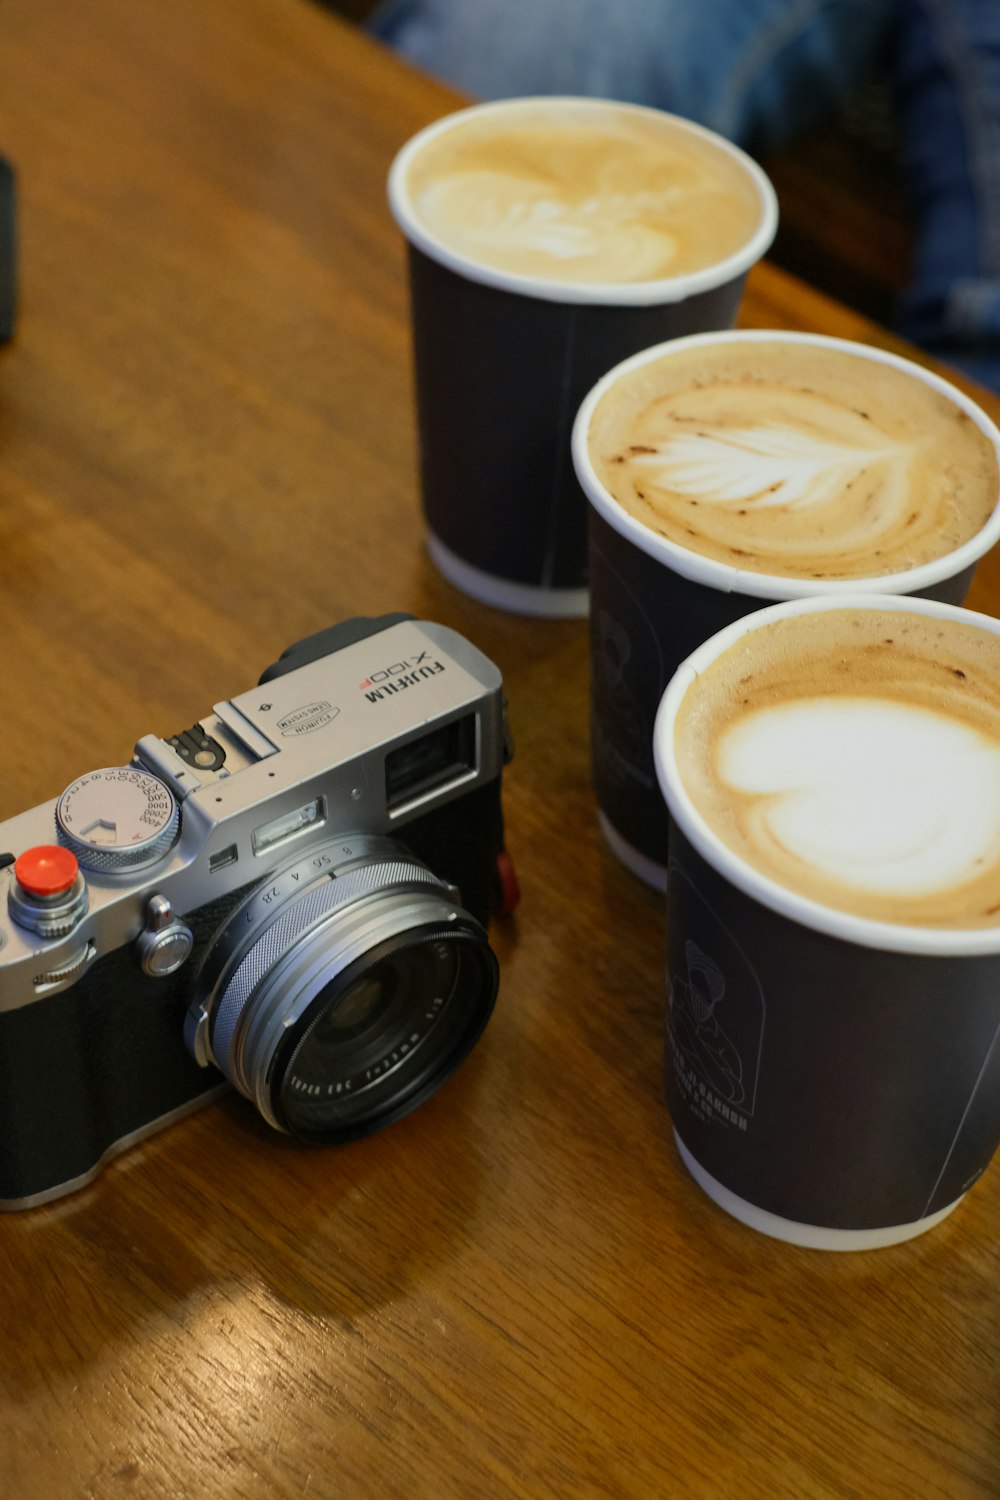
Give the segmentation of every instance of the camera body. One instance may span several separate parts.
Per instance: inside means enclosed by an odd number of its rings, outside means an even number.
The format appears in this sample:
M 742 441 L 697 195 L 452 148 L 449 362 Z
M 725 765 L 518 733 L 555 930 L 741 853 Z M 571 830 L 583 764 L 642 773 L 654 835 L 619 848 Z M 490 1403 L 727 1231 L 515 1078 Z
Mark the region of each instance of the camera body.
M 498 669 L 455 631 L 404 616 L 350 621 L 290 648 L 253 689 L 217 706 L 201 722 L 167 740 L 148 735 L 138 741 L 131 764 L 82 775 L 55 800 L 0 824 L 0 849 L 13 851 L 0 875 L 0 1208 L 26 1208 L 89 1182 L 104 1160 L 235 1084 L 279 1128 L 308 1140 L 343 1140 L 371 1132 L 412 1109 L 460 1063 L 486 1025 L 496 992 L 496 963 L 485 936 L 502 848 L 501 774 L 507 755 L 504 699 Z

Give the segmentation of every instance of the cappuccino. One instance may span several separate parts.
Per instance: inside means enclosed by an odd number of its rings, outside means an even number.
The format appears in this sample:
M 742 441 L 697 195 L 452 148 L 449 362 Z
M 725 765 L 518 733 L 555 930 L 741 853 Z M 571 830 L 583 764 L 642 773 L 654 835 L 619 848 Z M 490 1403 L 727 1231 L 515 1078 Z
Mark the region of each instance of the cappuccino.
M 456 115 L 428 135 L 406 160 L 396 190 L 417 230 L 458 257 L 506 276 L 574 286 L 655 282 L 701 272 L 741 254 L 761 231 L 773 234 L 773 194 L 758 168 L 729 143 L 693 125 L 658 111 L 588 99 L 536 99 L 475 108 Z
M 693 677 L 683 692 L 673 726 L 673 750 L 679 782 L 696 813 L 729 851 L 764 878 L 822 906 L 881 922 L 928 928 L 1000 928 L 1000 636 L 956 611 L 938 613 L 898 608 L 886 597 L 870 608 L 837 608 L 795 613 L 750 629 Z
M 771 243 L 778 219 L 775 192 L 757 163 L 712 133 L 655 110 L 591 99 L 548 98 L 494 101 L 444 116 L 407 142 L 393 161 L 388 184 L 390 208 L 407 239 L 422 493 L 428 551 L 437 567 L 459 589 L 495 607 L 533 615 L 576 616 L 587 614 L 587 510 L 571 457 L 570 432 L 579 404 L 600 377 L 636 351 L 685 333 L 733 326 L 747 273 Z
M 619 508 L 656 538 L 742 572 L 803 580 L 849 580 L 903 573 L 947 556 L 981 532 L 995 509 L 1000 489 L 995 431 L 959 393 L 906 362 L 836 340 L 740 333 L 682 340 L 630 361 L 602 383 L 587 415 L 585 451 L 593 477 Z

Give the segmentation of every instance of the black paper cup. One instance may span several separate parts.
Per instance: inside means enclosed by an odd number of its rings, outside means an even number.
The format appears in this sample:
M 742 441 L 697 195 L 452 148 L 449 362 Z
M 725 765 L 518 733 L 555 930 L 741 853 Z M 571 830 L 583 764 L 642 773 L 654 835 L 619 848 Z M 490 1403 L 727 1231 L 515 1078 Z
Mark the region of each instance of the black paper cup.
M 840 580 L 796 578 L 739 570 L 676 544 L 643 526 L 616 502 L 598 479 L 588 453 L 589 425 L 600 399 L 622 375 L 671 352 L 722 342 L 804 343 L 843 351 L 897 368 L 937 390 L 966 412 L 995 446 L 1000 463 L 1000 432 L 983 411 L 956 387 L 920 366 L 882 350 L 825 336 L 769 330 L 701 334 L 642 351 L 606 374 L 582 403 L 571 440 L 576 471 L 589 503 L 589 532 L 592 772 L 600 826 L 611 849 L 630 870 L 656 889 L 667 887 L 667 814 L 658 790 L 652 750 L 652 729 L 661 696 L 678 664 L 708 637 L 740 617 L 776 601 L 818 596 L 833 597 L 860 592 L 921 596 L 957 604 L 964 600 L 979 558 L 1000 538 L 1000 499 L 981 532 L 950 553 L 907 571 Z
M 570 435 L 577 408 L 590 387 L 610 366 L 655 341 L 733 325 L 748 271 L 770 246 L 777 224 L 777 202 L 768 178 L 747 155 L 704 128 L 668 115 L 676 129 L 709 140 L 741 164 L 760 196 L 760 219 L 755 231 L 739 252 L 691 275 L 633 283 L 570 284 L 506 273 L 461 256 L 428 232 L 409 205 L 406 177 L 417 156 L 430 143 L 471 117 L 561 108 L 660 115 L 660 111 L 594 99 L 523 98 L 480 105 L 448 115 L 412 138 L 396 157 L 389 175 L 389 205 L 408 242 L 421 485 L 429 552 L 438 569 L 463 592 L 496 607 L 527 615 L 577 617 L 588 613 L 586 507 L 570 456 Z
M 681 702 L 697 676 L 742 636 L 773 621 L 822 610 L 880 608 L 949 617 L 1000 636 L 1000 621 L 944 604 L 906 597 L 862 594 L 774 605 L 726 627 L 680 665 L 662 700 L 655 724 L 655 763 L 671 818 L 668 896 L 668 991 L 665 1081 L 667 1101 L 681 1158 L 703 1190 L 728 1213 L 759 1231 L 798 1244 L 829 1250 L 870 1249 L 915 1237 L 946 1218 L 987 1166 L 1000 1139 L 1000 928 L 950 929 L 909 926 L 857 917 L 806 898 L 755 871 L 712 831 L 687 794 L 675 756 L 675 727 Z

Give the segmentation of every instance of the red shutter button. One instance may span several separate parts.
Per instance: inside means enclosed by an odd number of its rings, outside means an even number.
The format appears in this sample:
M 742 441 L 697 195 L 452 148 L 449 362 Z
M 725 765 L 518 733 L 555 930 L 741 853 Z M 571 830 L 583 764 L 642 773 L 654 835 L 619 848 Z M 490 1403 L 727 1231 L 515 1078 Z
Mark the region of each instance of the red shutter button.
M 35 846 L 23 852 L 14 863 L 14 875 L 20 886 L 30 895 L 42 898 L 50 898 L 67 893 L 75 883 L 78 873 L 78 862 L 76 856 L 68 849 L 59 845 Z

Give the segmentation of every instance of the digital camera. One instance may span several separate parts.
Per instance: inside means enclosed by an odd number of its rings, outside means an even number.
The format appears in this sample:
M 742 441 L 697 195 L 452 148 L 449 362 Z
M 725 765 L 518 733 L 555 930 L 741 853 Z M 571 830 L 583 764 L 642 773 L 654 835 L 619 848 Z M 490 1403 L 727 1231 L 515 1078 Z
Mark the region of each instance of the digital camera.
M 448 628 L 396 615 L 346 622 L 290 647 L 259 683 L 172 738 L 143 737 L 129 765 L 91 771 L 55 799 L 0 826 L 0 943 L 0 1207 L 29 1208 L 90 1181 L 105 1159 L 231 1086 L 252 1100 L 270 1125 L 310 1142 L 340 1142 L 373 1132 L 412 1110 L 450 1075 L 478 1040 L 494 1006 L 499 969 L 485 931 L 504 864 L 500 778 L 509 751 L 500 672 L 476 648 Z

